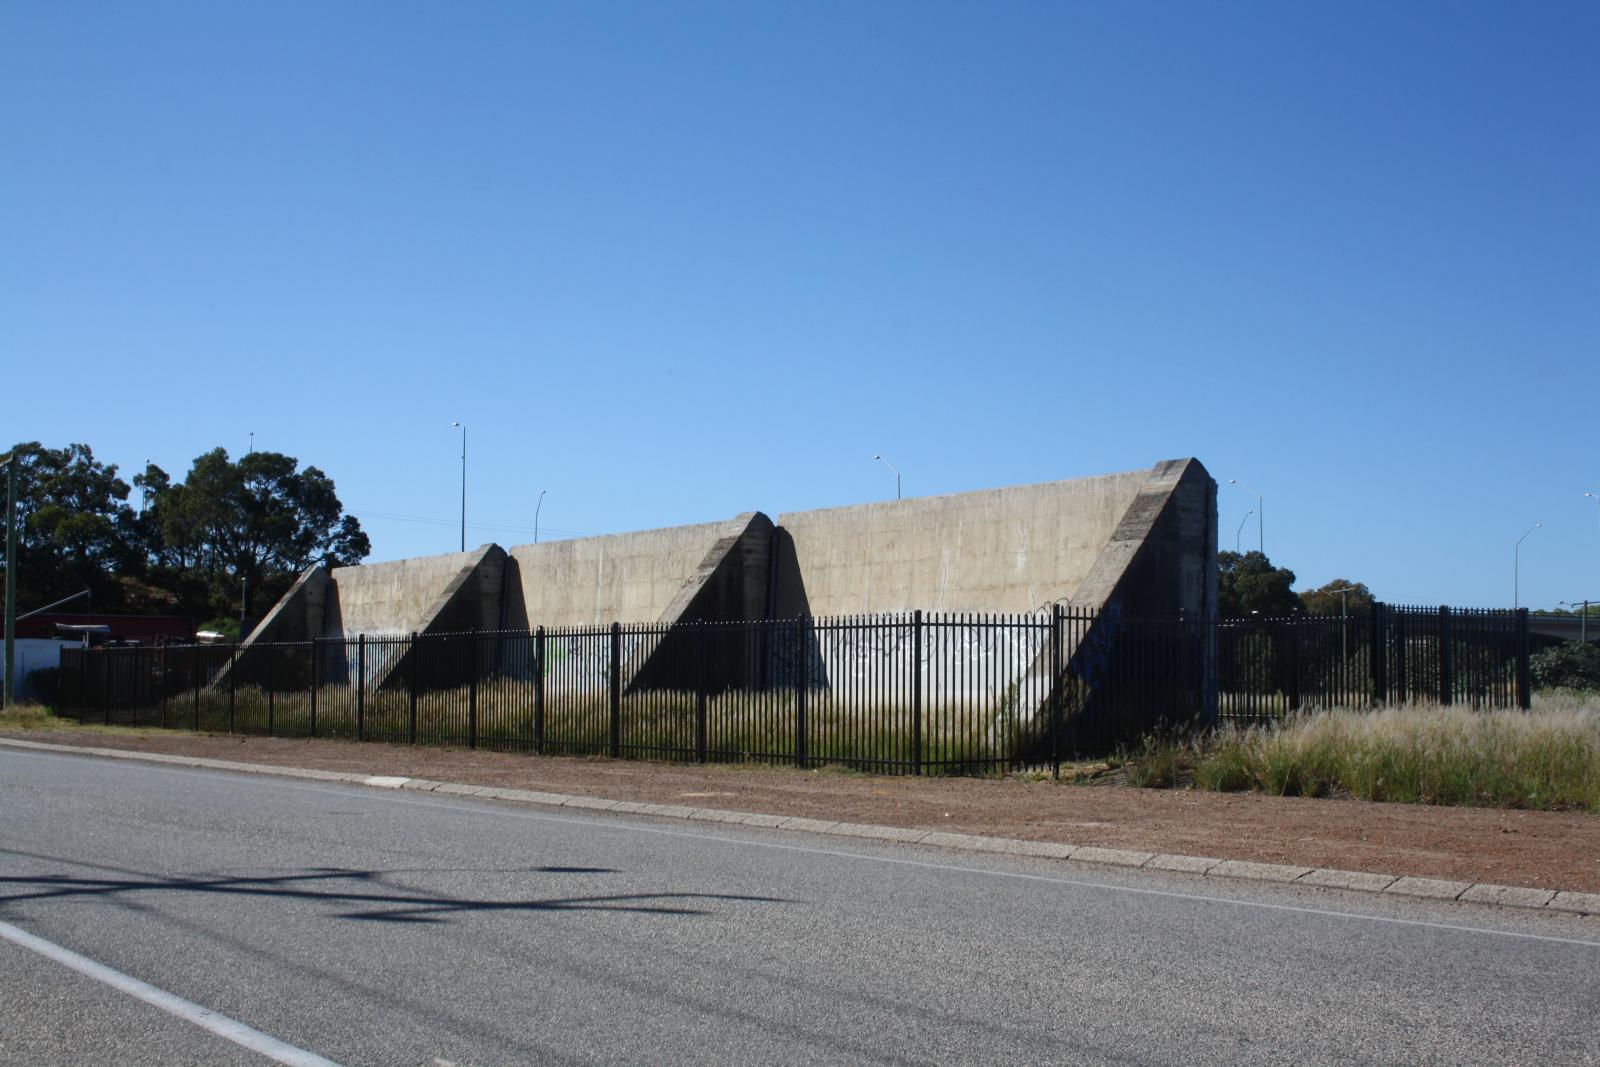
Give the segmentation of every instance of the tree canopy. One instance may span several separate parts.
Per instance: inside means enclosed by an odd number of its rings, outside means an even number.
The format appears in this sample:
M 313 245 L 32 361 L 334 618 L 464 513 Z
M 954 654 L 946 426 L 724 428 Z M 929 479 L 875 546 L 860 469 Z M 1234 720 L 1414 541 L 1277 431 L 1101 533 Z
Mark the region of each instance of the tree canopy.
M 1218 553 L 1218 612 L 1223 617 L 1241 617 L 1257 613 L 1263 616 L 1289 616 L 1304 605 L 1291 588 L 1295 580 L 1294 572 L 1286 568 L 1274 567 L 1266 556 L 1258 551 L 1239 553 L 1226 551 Z
M 1307 614 L 1319 616 L 1338 616 L 1343 613 L 1352 616 L 1366 616 L 1371 614 L 1374 597 L 1364 583 L 1338 578 L 1318 588 L 1300 593 L 1300 598 Z
M 139 567 L 143 560 L 137 540 L 136 515 L 127 503 L 131 487 L 117 476 L 117 466 L 100 463 L 87 444 L 74 443 L 59 449 L 47 448 L 37 441 L 14 445 L 18 476 L 18 603 L 33 605 L 47 603 L 88 589 L 97 604 L 116 607 L 122 600 L 114 575 L 121 569 Z
M 192 599 L 198 594 L 221 615 L 240 602 L 249 617 L 252 602 L 270 603 L 307 565 L 324 561 L 334 565 L 356 565 L 370 552 L 370 542 L 356 518 L 344 513 L 331 479 L 314 465 L 299 469 L 297 459 L 275 452 L 252 452 L 235 462 L 219 447 L 196 458 L 183 482 L 174 482 L 164 470 L 152 464 L 134 482 L 147 492 L 143 528 L 146 549 L 155 572 Z
M 118 475 L 118 467 L 97 461 L 88 445 L 75 443 L 56 450 L 31 441 L 17 446 L 19 482 L 18 602 L 26 610 L 89 588 L 97 606 L 137 610 L 175 610 L 200 617 L 248 615 L 276 599 L 300 571 L 315 561 L 351 566 L 370 553 L 370 544 L 357 519 L 345 513 L 331 478 L 315 466 L 300 467 L 296 458 L 273 452 L 252 452 L 234 462 L 220 447 L 197 457 L 182 482 L 152 463 L 132 480 L 142 494 L 141 511 L 129 504 L 132 487 Z

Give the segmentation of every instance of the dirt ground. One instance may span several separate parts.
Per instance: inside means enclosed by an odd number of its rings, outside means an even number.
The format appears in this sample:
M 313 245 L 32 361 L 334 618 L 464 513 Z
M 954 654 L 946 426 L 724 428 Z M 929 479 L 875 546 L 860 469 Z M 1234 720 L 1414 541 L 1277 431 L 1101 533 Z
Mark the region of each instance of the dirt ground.
M 524 755 L 366 743 L 150 732 L 10 731 L 4 734 L 35 741 L 116 748 L 320 769 L 405 776 L 647 802 L 667 803 L 1194 855 L 1600 893 L 1600 815 L 1580 812 L 1539 812 L 1374 803 L 1350 799 L 1313 799 L 1056 783 L 1024 779 L 916 778 L 750 766 L 703 766 Z

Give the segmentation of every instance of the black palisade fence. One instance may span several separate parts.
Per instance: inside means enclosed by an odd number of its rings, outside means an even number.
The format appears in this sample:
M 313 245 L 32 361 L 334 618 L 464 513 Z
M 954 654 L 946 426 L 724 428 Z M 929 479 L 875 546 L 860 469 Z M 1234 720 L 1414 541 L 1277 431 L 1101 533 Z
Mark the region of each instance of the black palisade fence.
M 64 710 L 86 721 L 282 736 L 321 737 L 642 759 L 845 766 L 881 773 L 993 773 L 1108 750 L 1161 728 L 1274 721 L 1301 708 L 1416 702 L 1528 707 L 1527 613 L 1376 606 L 1371 616 L 1233 620 L 1137 619 L 1061 607 L 1025 615 L 952 613 L 566 627 L 440 634 L 373 635 L 295 642 L 64 650 L 60 692 Z

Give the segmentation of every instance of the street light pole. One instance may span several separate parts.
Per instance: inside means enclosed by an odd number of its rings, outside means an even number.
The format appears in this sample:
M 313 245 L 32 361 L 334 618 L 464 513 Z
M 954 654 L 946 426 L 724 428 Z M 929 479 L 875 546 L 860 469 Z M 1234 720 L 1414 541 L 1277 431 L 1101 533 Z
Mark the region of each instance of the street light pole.
M 543 499 L 547 490 L 541 489 L 536 507 L 534 534 L 534 542 L 536 545 L 539 541 L 539 517 Z
M 897 500 L 901 499 L 901 476 L 899 471 L 886 459 L 880 454 L 873 456 L 873 458 L 882 462 L 895 474 L 897 491 L 896 498 Z
M 1347 632 L 1348 626 L 1347 603 L 1347 593 L 1356 587 L 1346 585 L 1338 588 L 1322 591 L 1330 594 L 1336 592 L 1341 595 L 1341 661 L 1347 663 Z
M 1542 522 L 1535 522 L 1516 542 L 1514 548 L 1514 610 L 1520 607 L 1520 545 L 1532 532 L 1542 526 Z
M 462 437 L 461 466 L 461 510 L 460 551 L 465 551 L 466 484 L 467 430 L 465 424 L 458 421 L 454 421 L 452 427 L 460 428 Z
M 1228 484 L 1237 486 L 1255 497 L 1257 501 L 1258 535 L 1258 549 L 1265 558 L 1264 541 L 1264 497 L 1237 479 L 1230 479 Z
M 1254 515 L 1254 509 L 1250 509 L 1245 514 L 1236 530 L 1236 541 L 1235 554 L 1240 555 L 1240 539 L 1243 527 L 1253 513 Z
M 1587 644 L 1587 621 L 1591 604 L 1596 604 L 1597 600 L 1585 599 L 1581 601 L 1565 601 L 1557 602 L 1562 606 L 1569 608 L 1577 608 L 1581 606 L 1580 625 L 1580 643 Z

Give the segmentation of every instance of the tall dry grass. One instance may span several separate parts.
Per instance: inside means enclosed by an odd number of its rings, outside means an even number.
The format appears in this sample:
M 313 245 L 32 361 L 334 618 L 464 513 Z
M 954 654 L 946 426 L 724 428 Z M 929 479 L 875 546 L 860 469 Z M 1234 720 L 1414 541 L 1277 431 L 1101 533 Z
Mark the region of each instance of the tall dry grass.
M 1195 738 L 1153 737 L 1130 757 L 1129 781 L 1136 785 L 1167 786 L 1190 781 L 1198 788 L 1223 791 L 1254 790 L 1276 795 L 1346 795 L 1368 800 L 1453 805 L 1600 811 L 1600 694 L 1540 694 L 1532 710 L 1475 711 L 1463 708 L 1407 707 L 1378 710 L 1332 709 L 1297 715 L 1274 727 L 1231 728 Z

